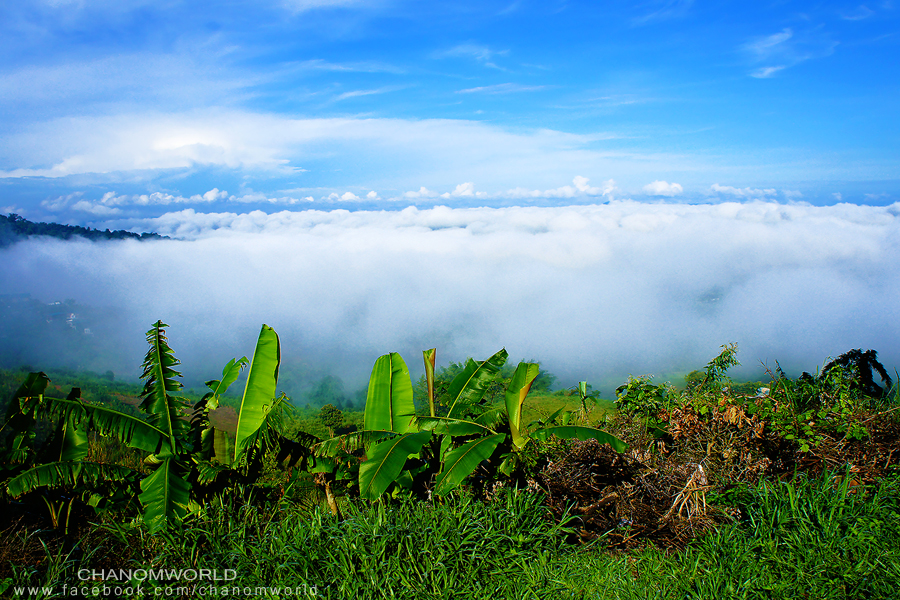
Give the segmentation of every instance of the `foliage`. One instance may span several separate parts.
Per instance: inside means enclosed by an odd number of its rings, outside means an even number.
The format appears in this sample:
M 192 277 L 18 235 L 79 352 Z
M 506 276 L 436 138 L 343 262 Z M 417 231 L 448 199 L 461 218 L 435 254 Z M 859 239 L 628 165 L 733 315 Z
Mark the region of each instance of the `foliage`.
M 310 468 L 327 473 L 326 486 L 332 483 L 328 478 L 358 480 L 360 497 L 375 500 L 393 486 L 393 494 L 445 495 L 458 487 L 482 467 L 485 478 L 520 476 L 530 461 L 523 452 L 528 445 L 538 443 L 552 436 L 583 439 L 590 437 L 612 445 L 618 451 L 623 451 L 626 445 L 616 437 L 593 427 L 557 427 L 553 418 L 529 432 L 522 421 L 523 404 L 539 372 L 538 364 L 521 362 L 507 379 L 501 402 L 493 400 L 499 395 L 496 386 L 508 355 L 503 348 L 480 363 L 472 359 L 454 369 L 455 375 L 446 385 L 441 387 L 427 375 L 433 390 L 440 390 L 436 400 L 429 395 L 428 414 L 416 416 L 408 368 L 399 354 L 391 353 L 377 359 L 372 371 L 365 413 L 365 429 L 330 440 L 315 440 L 305 451 L 297 450 L 300 456 L 313 455 Z M 432 372 L 435 349 L 423 351 L 427 374 Z
M 169 239 L 156 233 L 146 233 L 138 234 L 123 230 L 110 231 L 109 229 L 103 230 L 54 223 L 32 222 L 16 214 L 10 214 L 6 216 L 0 215 L 0 247 L 6 246 L 20 239 L 26 239 L 30 236 L 37 235 L 53 237 L 67 240 L 76 236 L 91 240 L 134 239 L 138 240 L 161 239 Z
M 652 385 L 650 376 L 630 377 L 626 383 L 616 389 L 616 406 L 618 410 L 624 417 L 637 420 L 657 438 L 667 434 L 666 413 L 677 401 L 674 395 L 674 389 L 668 384 Z
M 770 424 L 771 428 L 786 439 L 795 441 L 804 453 L 818 445 L 829 435 L 837 434 L 849 439 L 865 439 L 869 434 L 862 417 L 866 409 L 875 406 L 892 387 L 893 382 L 877 359 L 877 352 L 870 350 L 863 352 L 855 348 L 828 362 L 816 376 L 804 372 L 796 381 L 788 378 L 776 363 L 775 373 L 771 373 L 772 383 L 770 394 L 755 399 L 748 412 L 755 413 Z M 874 383 L 873 370 L 881 376 L 884 388 Z
M 540 599 L 572 598 L 665 599 L 698 598 L 776 599 L 799 598 L 894 598 L 900 581 L 900 482 L 896 476 L 855 493 L 836 482 L 841 473 L 827 472 L 816 478 L 755 485 L 740 497 L 743 517 L 700 539 L 680 553 L 652 548 L 611 554 L 599 544 L 579 545 L 568 543 L 578 532 L 571 519 L 560 523 L 551 520 L 539 494 L 507 489 L 491 502 L 481 502 L 464 493 L 429 503 L 402 499 L 373 504 L 355 501 L 346 504 L 344 520 L 294 504 L 254 506 L 242 497 L 220 497 L 186 520 L 184 529 L 163 543 L 125 525 L 110 523 L 97 530 L 103 536 L 86 539 L 76 551 L 39 546 L 41 560 L 26 564 L 19 558 L 28 544 L 38 544 L 33 535 L 15 534 L 2 539 L 14 560 L 15 572 L 7 575 L 9 585 L 86 585 L 78 579 L 79 569 L 147 569 L 151 568 L 233 570 L 241 587 L 284 587 L 308 589 L 315 585 L 317 597 L 373 599 L 379 598 Z M 175 580 L 153 579 L 144 583 L 147 596 L 177 589 Z M 119 561 L 107 556 L 113 547 L 119 551 Z M 196 597 L 188 590 L 170 597 Z
M 118 482 L 107 492 L 116 495 L 128 490 L 135 494 L 134 481 L 140 479 L 140 499 L 146 524 L 151 532 L 169 529 L 203 501 L 235 481 L 252 482 L 261 476 L 264 451 L 273 444 L 278 428 L 278 415 L 284 398 L 274 397 L 281 349 L 274 330 L 264 325 L 248 372 L 234 445 L 225 433 L 210 426 L 208 415 L 247 362 L 246 358 L 232 360 L 223 371 L 223 379 L 206 382 L 211 391 L 196 404 L 191 416 L 185 398 L 175 395 L 182 387 L 175 367 L 179 364 L 165 337 L 165 325 L 159 320 L 147 334 L 149 348 L 143 366 L 144 385 L 140 410 L 147 417 L 143 419 L 82 400 L 76 387 L 65 400 L 43 396 L 50 380 L 42 373 L 31 374 L 10 403 L 4 430 L 9 431 L 3 459 L 6 489 L 14 496 L 55 488 L 66 488 L 80 495 L 91 495 L 90 503 L 99 507 L 98 483 Z M 117 438 L 129 446 L 150 453 L 145 462 L 153 471 L 147 476 L 119 466 L 80 462 L 88 453 L 88 435 L 92 431 Z M 32 448 L 35 424 L 41 416 L 55 420 L 57 432 L 39 453 Z
M 320 410 L 318 417 L 319 419 L 328 430 L 333 438 L 334 430 L 340 427 L 344 421 L 344 416 L 341 410 L 331 404 L 325 404 Z

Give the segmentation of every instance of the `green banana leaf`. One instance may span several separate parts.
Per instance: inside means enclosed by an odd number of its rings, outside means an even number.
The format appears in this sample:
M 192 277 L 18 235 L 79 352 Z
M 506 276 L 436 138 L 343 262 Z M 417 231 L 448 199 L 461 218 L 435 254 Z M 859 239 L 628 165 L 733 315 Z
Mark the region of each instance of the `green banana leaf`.
M 139 495 L 139 499 L 144 509 L 144 521 L 150 533 L 155 533 L 180 522 L 188 512 L 188 505 L 190 501 L 190 487 L 188 483 L 182 476 L 181 469 L 172 458 L 166 458 L 152 474 L 141 480 L 140 486 L 142 491 Z
M 343 453 L 351 453 L 368 447 L 389 437 L 393 437 L 393 432 L 380 430 L 376 431 L 363 430 L 353 432 L 318 442 L 313 445 L 315 456 L 336 456 Z
M 89 445 L 87 433 L 85 429 L 78 427 L 74 422 L 74 418 L 69 420 L 60 422 L 58 433 L 59 433 L 60 446 L 57 454 L 54 458 L 59 461 L 78 461 L 83 459 L 89 454 Z
M 34 437 L 35 409 L 41 406 L 44 393 L 50 381 L 46 374 L 40 373 L 30 373 L 14 395 L 8 406 L 6 420 L 0 431 L 5 437 L 5 455 L 4 460 L 8 462 L 24 462 L 29 454 Z
M 154 454 L 160 454 L 168 438 L 167 432 L 135 416 L 120 412 L 103 406 L 84 403 L 78 400 L 48 399 L 46 410 L 48 415 L 55 415 L 67 421 L 72 420 L 82 431 L 95 430 L 103 435 L 115 437 L 127 445 Z
M 407 366 L 399 354 L 392 352 L 377 359 L 373 367 L 369 383 L 364 418 L 364 429 L 390 431 L 403 434 L 411 430 L 415 412 L 411 380 Z
M 368 455 L 368 459 L 360 464 L 359 475 L 360 497 L 374 500 L 381 496 L 397 478 L 403 470 L 409 456 L 418 453 L 424 444 L 428 442 L 432 435 L 430 431 L 402 434 L 373 446 Z
M 492 429 L 473 421 L 454 419 L 443 417 L 418 417 L 416 421 L 420 430 L 426 430 L 441 434 L 447 434 L 451 436 L 463 436 L 477 434 L 495 433 Z
M 50 382 L 50 380 L 44 372 L 33 372 L 28 374 L 25 381 L 21 385 L 15 393 L 12 400 L 8 405 L 6 418 L 7 422 L 15 416 L 21 414 L 26 414 L 30 413 L 34 406 L 34 402 L 27 402 L 31 399 L 37 399 L 41 398 Z
M 579 426 L 557 426 L 544 428 L 531 433 L 530 437 L 540 440 L 545 440 L 554 435 L 562 439 L 570 439 L 574 438 L 582 441 L 590 439 L 595 439 L 602 443 L 609 443 L 612 448 L 617 452 L 624 452 L 628 447 L 627 443 L 612 435 L 599 429 L 591 427 Z
M 172 368 L 180 363 L 167 343 L 164 328 L 169 326 L 158 320 L 147 333 L 147 341 L 150 347 L 145 357 L 141 378 L 145 380 L 142 395 L 144 399 L 139 408 L 148 414 L 148 422 L 166 433 L 166 443 L 159 453 L 161 457 L 178 455 L 181 449 L 181 443 L 188 432 L 188 425 L 181 417 L 186 405 L 185 401 L 168 393 L 182 389 L 182 384 L 175 379 L 182 375 Z
M 448 389 L 449 402 L 450 406 L 448 416 L 455 417 L 462 416 L 467 406 L 479 403 L 483 398 L 488 386 L 507 360 L 508 354 L 505 348 L 499 351 L 486 360 L 478 363 L 471 359 L 467 361 L 464 369 L 452 380 Z
M 525 399 L 530 390 L 533 382 L 539 373 L 539 364 L 520 362 L 513 375 L 505 395 L 506 405 L 513 445 L 518 449 L 522 449 L 528 440 L 522 434 L 521 423 L 522 407 Z
M 223 369 L 221 380 L 212 380 L 205 383 L 207 387 L 212 391 L 206 395 L 207 400 L 206 405 L 207 410 L 214 410 L 218 407 L 219 399 L 225 394 L 227 390 L 238 378 L 242 369 L 248 366 L 249 362 L 246 356 L 239 359 L 232 359 Z
M 17 497 L 42 487 L 56 488 L 61 487 L 74 487 L 80 484 L 91 486 L 108 481 L 123 481 L 129 475 L 134 474 L 134 470 L 119 465 L 101 464 L 78 460 L 47 463 L 33 468 L 18 475 L 7 482 L 7 490 L 11 496 Z
M 230 464 L 233 451 L 229 447 L 227 456 L 220 454 L 216 455 L 217 449 L 217 434 L 209 419 L 209 412 L 217 409 L 221 397 L 238 377 L 243 367 L 247 366 L 248 361 L 245 356 L 240 359 L 233 359 L 224 367 L 222 380 L 207 381 L 206 385 L 211 391 L 206 394 L 195 404 L 190 424 L 191 438 L 194 442 L 193 453 L 199 460 L 211 460 L 215 457 L 221 463 Z M 224 448 L 219 444 L 219 452 Z
M 429 404 L 430 414 L 431 418 L 436 416 L 434 401 L 434 376 L 436 357 L 436 348 L 422 351 L 423 353 L 427 389 L 427 393 Z
M 481 462 L 489 458 L 501 442 L 506 438 L 506 434 L 498 434 L 471 441 L 447 453 L 444 462 L 442 472 L 438 475 L 434 492 L 438 495 L 445 495 L 458 486 L 470 475 L 474 472 Z
M 275 406 L 277 381 L 280 363 L 280 342 L 277 334 L 272 328 L 264 324 L 261 329 L 254 355 L 249 370 L 239 413 L 236 433 L 234 463 L 252 445 L 257 433 L 264 424 L 268 416 Z
M 231 465 L 231 459 L 233 455 L 233 448 L 228 433 L 224 431 L 212 428 L 212 430 L 214 452 L 213 457 L 220 463 L 227 466 Z

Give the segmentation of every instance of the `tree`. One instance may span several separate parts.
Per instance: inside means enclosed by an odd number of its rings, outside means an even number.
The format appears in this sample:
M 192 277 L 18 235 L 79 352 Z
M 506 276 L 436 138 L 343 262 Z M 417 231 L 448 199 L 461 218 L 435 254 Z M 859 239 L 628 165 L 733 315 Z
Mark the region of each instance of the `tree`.
M 334 438 L 334 431 L 343 424 L 344 416 L 340 409 L 331 404 L 326 404 L 321 409 L 318 417 L 326 428 L 328 428 L 330 436 Z

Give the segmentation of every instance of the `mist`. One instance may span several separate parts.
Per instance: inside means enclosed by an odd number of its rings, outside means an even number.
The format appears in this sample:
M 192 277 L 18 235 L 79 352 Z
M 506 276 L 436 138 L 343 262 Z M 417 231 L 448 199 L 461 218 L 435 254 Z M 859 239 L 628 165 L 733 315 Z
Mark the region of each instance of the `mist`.
M 118 317 L 116 377 L 136 379 L 146 347 L 143 335 L 158 318 L 169 325 L 168 336 L 189 383 L 217 377 L 230 357 L 251 356 L 260 325 L 266 323 L 280 333 L 284 362 L 308 373 L 332 373 L 342 378 L 348 391 L 364 384 L 375 358 L 390 351 L 401 352 L 416 378 L 422 371 L 421 350 L 436 346 L 439 365 L 471 356 L 482 359 L 505 346 L 512 360 L 538 360 L 567 387 L 586 379 L 607 395 L 630 375 L 655 374 L 657 380 L 673 379 L 708 362 L 724 343 L 738 342 L 742 366 L 732 373 L 740 377 L 765 378 L 762 362 L 774 368 L 776 359 L 787 372 L 814 371 L 828 359 L 852 348 L 875 349 L 889 370 L 900 365 L 897 306 L 900 289 L 899 204 L 883 207 L 842 204 L 822 207 L 761 202 L 692 205 L 614 201 L 599 206 L 407 209 L 392 211 L 310 211 L 242 214 L 183 211 L 113 225 L 170 235 L 174 240 L 97 242 L 31 239 L 1 250 L 0 294 L 29 294 L 46 302 L 72 297 L 82 304 L 113 309 Z

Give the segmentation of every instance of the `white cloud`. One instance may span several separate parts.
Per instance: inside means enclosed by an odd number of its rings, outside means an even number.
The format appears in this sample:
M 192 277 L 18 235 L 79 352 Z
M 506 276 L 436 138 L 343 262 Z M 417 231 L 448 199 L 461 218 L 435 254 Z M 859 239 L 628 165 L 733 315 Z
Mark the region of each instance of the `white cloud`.
M 397 183 L 406 188 L 403 178 L 449 183 L 483 178 L 499 188 L 509 185 L 529 185 L 529 180 L 559 179 L 561 174 L 598 169 L 624 171 L 635 169 L 632 157 L 599 150 L 588 150 L 586 146 L 597 141 L 597 135 L 581 135 L 549 130 L 514 132 L 476 121 L 437 119 L 416 120 L 343 118 L 303 119 L 217 109 L 197 113 L 124 115 L 53 120 L 34 126 L 21 134 L 7 136 L 0 150 L 0 178 L 39 177 L 63 177 L 86 174 L 114 179 L 117 172 L 150 178 L 163 171 L 183 171 L 206 166 L 295 177 L 323 155 L 367 166 L 374 173 L 390 169 Z M 641 168 L 652 168 L 671 157 L 659 156 L 640 160 Z
M 765 78 L 769 78 L 787 67 L 784 65 L 779 65 L 777 66 L 769 66 L 756 69 L 750 72 L 750 76 L 756 78 L 764 79 Z
M 365 197 L 369 200 L 377 200 L 381 199 L 378 194 L 374 191 L 369 191 Z
M 53 199 L 46 199 L 41 202 L 41 206 L 54 212 L 62 210 L 70 205 L 72 201 L 83 196 L 83 192 L 74 192 L 64 196 L 60 196 Z
M 841 19 L 854 21 L 867 19 L 877 13 L 864 5 L 860 5 L 855 9 L 841 14 Z
M 153 243 L 77 244 L 27 242 L 3 251 L 0 294 L 15 289 L 43 298 L 72 297 L 119 307 L 135 322 L 124 328 L 140 341 L 140 332 L 159 317 L 171 324 L 170 339 L 185 364 L 199 370 L 202 357 L 212 358 L 209 372 L 250 348 L 260 323 L 272 324 L 281 336 L 283 353 L 318 360 L 330 350 L 341 353 L 339 374 L 356 369 L 363 382 L 377 355 L 399 350 L 413 369 L 421 348 L 437 346 L 439 362 L 486 356 L 505 345 L 513 358 L 537 358 L 567 386 L 586 378 L 609 392 L 630 373 L 688 371 L 704 365 L 726 341 L 740 342 L 742 362 L 753 377 L 761 377 L 757 360 L 778 361 L 786 368 L 813 370 L 826 358 L 856 347 L 875 348 L 888 366 L 900 364 L 900 328 L 893 308 L 900 289 L 900 246 L 894 243 L 900 220 L 900 204 L 884 207 L 841 205 L 822 207 L 754 201 L 698 205 L 613 201 L 607 204 L 552 207 L 378 210 L 374 211 L 321 210 L 235 213 L 200 213 L 191 208 L 154 218 L 107 221 L 104 226 L 160 233 L 192 240 Z M 241 315 L 239 322 L 223 321 L 221 315 Z M 142 351 L 129 358 L 139 366 Z
M 490 196 L 487 193 L 478 191 L 476 193 L 473 182 L 468 182 L 457 185 L 453 191 L 441 194 L 441 197 L 446 198 L 473 198 L 477 197 L 482 198 L 486 198 Z
M 768 78 L 785 69 L 809 60 L 821 58 L 831 55 L 838 44 L 831 40 L 827 32 L 816 28 L 799 31 L 789 28 L 784 28 L 781 32 L 757 38 L 742 45 L 741 49 L 751 63 L 757 63 L 758 67 L 750 71 L 750 76 L 757 78 Z
M 509 50 L 494 50 L 487 46 L 474 43 L 463 43 L 446 50 L 431 54 L 433 58 L 454 58 L 458 57 L 473 58 L 487 67 L 501 69 L 492 59 L 496 56 L 505 56 L 509 54 Z
M 91 213 L 92 214 L 105 217 L 121 214 L 121 209 L 104 205 L 99 203 L 95 203 L 86 200 L 82 200 L 75 203 L 72 207 L 73 210 Z
M 404 89 L 404 86 L 387 86 L 383 88 L 359 90 L 354 90 L 342 93 L 333 99 L 335 102 L 342 101 L 347 99 L 382 94 L 397 91 Z
M 843 197 L 841 192 L 836 192 L 831 195 L 833 196 L 835 200 L 840 201 L 838 202 L 842 201 Z
M 371 0 L 282 0 L 284 6 L 291 11 L 295 13 L 300 13 L 318 9 L 324 9 L 339 8 L 372 4 Z
M 543 90 L 547 86 L 530 86 L 513 83 L 503 83 L 499 84 L 458 90 L 456 93 L 468 94 L 469 93 L 482 93 L 494 95 L 500 94 L 526 92 Z
M 426 198 L 433 198 L 438 196 L 438 193 L 427 189 L 427 188 L 423 186 L 417 191 L 408 191 L 403 194 L 403 197 L 411 199 Z
M 647 13 L 632 20 L 637 25 L 641 25 L 685 16 L 689 11 L 693 4 L 694 0 L 654 0 L 650 2 L 645 2 L 638 5 L 641 9 L 648 6 L 652 9 Z
M 742 198 L 748 198 L 752 199 L 773 197 L 777 195 L 777 190 L 772 188 L 763 189 L 745 188 L 737 188 L 730 186 L 723 186 L 717 183 L 710 186 L 710 192 L 714 194 L 727 195 Z
M 673 196 L 683 193 L 683 189 L 681 185 L 677 183 L 669 183 L 665 181 L 658 180 L 643 186 L 643 191 L 649 195 L 658 196 Z

